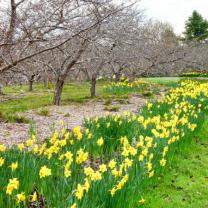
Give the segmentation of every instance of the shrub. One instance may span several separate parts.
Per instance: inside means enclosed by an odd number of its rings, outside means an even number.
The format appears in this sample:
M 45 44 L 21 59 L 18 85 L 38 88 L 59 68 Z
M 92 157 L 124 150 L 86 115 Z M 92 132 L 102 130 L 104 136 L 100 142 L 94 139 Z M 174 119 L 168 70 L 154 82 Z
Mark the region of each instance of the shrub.
M 104 103 L 104 105 L 108 106 L 112 104 L 112 99 L 106 99 Z
M 38 115 L 43 116 L 49 116 L 50 115 L 50 111 L 46 108 L 40 108 L 37 112 Z
M 65 117 L 69 117 L 72 116 L 68 113 L 67 113 L 63 116 Z

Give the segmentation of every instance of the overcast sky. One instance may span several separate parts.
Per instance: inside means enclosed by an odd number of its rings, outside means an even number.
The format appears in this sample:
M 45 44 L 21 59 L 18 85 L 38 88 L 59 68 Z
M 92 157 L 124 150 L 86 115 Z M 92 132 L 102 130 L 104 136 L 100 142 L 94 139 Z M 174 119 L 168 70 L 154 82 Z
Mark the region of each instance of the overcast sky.
M 177 34 L 181 34 L 184 30 L 184 28 L 185 22 L 190 15 L 191 15 L 193 10 L 197 10 L 202 16 L 208 19 L 208 0 L 141 0 L 140 6 L 141 4 L 142 8 L 146 8 L 146 13 L 148 17 L 168 22 L 174 27 L 175 31 Z

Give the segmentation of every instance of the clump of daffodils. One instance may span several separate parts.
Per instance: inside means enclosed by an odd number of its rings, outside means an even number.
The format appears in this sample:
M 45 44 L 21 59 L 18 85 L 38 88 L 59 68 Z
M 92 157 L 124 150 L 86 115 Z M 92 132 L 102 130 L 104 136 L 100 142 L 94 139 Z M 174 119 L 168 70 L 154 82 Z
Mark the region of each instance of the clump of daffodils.
M 16 170 L 18 167 L 18 162 L 13 162 L 9 167 L 11 168 L 12 172 Z
M 17 194 L 17 202 L 20 203 L 25 201 L 26 199 L 25 193 L 23 192 L 19 193 L 21 194 Z
M 88 152 L 84 152 L 84 151 L 81 147 L 77 152 L 76 162 L 79 164 L 83 163 L 84 162 L 88 159 L 89 155 L 89 153 Z
M 17 178 L 12 178 L 14 179 L 10 179 L 8 184 L 6 188 L 6 193 L 9 195 L 11 195 L 13 191 L 18 189 L 19 187 L 19 182 Z
M 39 172 L 40 179 L 41 178 L 47 177 L 52 175 L 51 170 L 52 169 L 50 169 L 45 166 L 41 167 L 41 168 Z
M 102 146 L 104 143 L 104 141 L 102 137 L 97 140 L 97 144 L 98 146 Z

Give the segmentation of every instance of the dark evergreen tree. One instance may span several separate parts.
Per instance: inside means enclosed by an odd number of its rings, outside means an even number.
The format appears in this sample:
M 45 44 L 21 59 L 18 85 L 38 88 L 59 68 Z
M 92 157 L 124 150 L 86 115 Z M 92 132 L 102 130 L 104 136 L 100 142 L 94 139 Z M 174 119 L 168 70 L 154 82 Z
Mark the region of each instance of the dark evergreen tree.
M 193 11 L 192 16 L 189 17 L 186 23 L 185 28 L 185 33 L 184 31 L 185 39 L 188 40 L 193 40 L 200 41 L 205 39 L 208 38 L 208 21 L 201 16 L 197 11 Z

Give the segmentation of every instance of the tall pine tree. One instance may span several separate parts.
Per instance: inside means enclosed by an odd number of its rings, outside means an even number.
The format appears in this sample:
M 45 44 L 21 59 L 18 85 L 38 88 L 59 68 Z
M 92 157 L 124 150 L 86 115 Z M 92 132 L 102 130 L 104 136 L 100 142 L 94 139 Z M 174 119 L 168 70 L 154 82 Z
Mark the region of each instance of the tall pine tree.
M 186 40 L 193 40 L 200 41 L 205 39 L 208 38 L 208 24 L 207 20 L 204 19 L 197 11 L 193 11 L 192 16 L 188 18 L 187 22 L 186 22 L 184 35 Z

